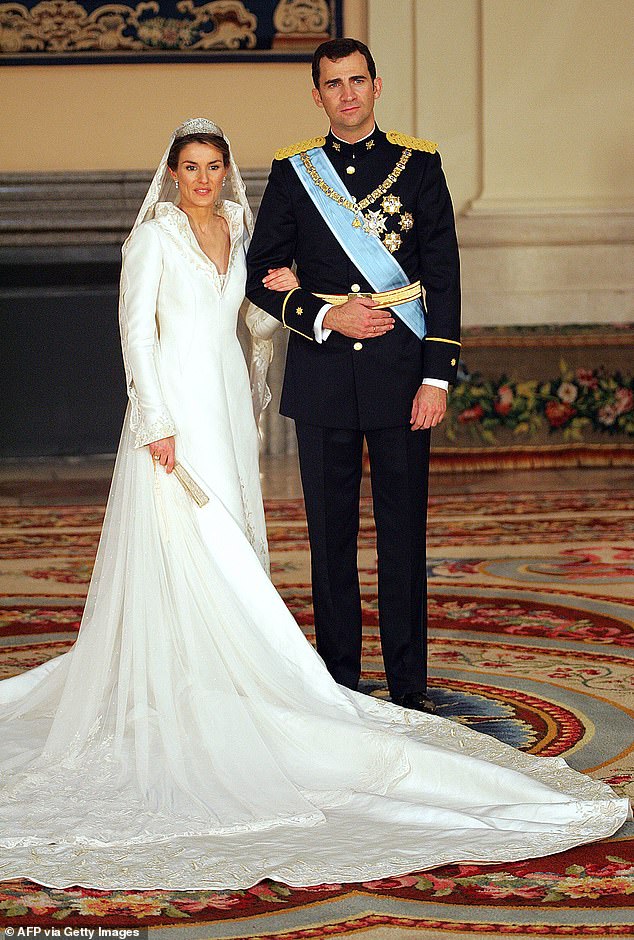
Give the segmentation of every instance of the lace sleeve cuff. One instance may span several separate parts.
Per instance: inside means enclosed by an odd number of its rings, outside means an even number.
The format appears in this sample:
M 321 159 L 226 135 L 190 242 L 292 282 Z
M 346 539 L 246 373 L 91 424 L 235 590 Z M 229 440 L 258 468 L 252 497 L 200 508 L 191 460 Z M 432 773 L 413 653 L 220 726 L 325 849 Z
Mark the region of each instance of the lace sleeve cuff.
M 135 432 L 135 447 L 138 448 L 158 440 L 175 435 L 176 431 L 174 424 L 169 414 L 165 413 L 149 423 L 142 420 Z

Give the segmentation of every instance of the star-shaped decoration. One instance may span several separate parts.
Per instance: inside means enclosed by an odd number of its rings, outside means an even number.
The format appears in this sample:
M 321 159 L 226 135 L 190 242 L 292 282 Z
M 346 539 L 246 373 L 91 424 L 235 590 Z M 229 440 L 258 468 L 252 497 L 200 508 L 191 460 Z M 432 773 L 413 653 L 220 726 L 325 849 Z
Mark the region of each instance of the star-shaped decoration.
M 401 246 L 402 240 L 400 235 L 394 232 L 391 232 L 383 237 L 383 242 L 388 249 L 393 253 Z
M 367 150 L 371 150 L 374 146 L 375 142 L 372 138 L 372 140 L 368 140 L 365 145 Z
M 386 230 L 386 217 L 378 210 L 376 211 L 367 211 L 365 214 L 365 218 L 364 231 L 368 234 L 378 237 Z
M 333 149 L 339 152 L 341 151 L 341 146 L 339 142 L 334 140 L 333 139 L 332 144 Z
M 414 224 L 414 219 L 412 213 L 406 212 L 401 215 L 400 220 L 400 227 L 402 231 L 409 231 L 413 228 Z
M 300 305 L 296 308 L 296 312 L 297 316 L 301 316 L 303 313 L 303 309 Z
M 401 201 L 398 196 L 391 194 L 384 196 L 382 203 L 382 207 L 384 211 L 391 215 L 395 214 L 401 210 Z

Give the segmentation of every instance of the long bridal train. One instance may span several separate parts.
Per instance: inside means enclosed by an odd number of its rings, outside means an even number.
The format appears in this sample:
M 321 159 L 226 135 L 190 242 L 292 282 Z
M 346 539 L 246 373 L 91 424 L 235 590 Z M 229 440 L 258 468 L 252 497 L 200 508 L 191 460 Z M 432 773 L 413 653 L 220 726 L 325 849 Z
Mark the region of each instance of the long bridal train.
M 146 448 L 135 449 L 126 423 L 83 624 L 74 649 L 36 669 L 0 683 L 1 780 L 0 825 L 0 878 L 26 877 L 54 887 L 210 889 L 247 887 L 268 876 L 293 885 L 373 879 L 456 861 L 507 861 L 555 852 L 614 833 L 628 816 L 628 803 L 609 788 L 569 769 L 562 759 L 530 757 L 450 721 L 407 711 L 337 686 L 299 630 L 267 576 L 244 531 L 212 491 L 209 504 L 200 511 L 174 477 L 154 468 Z

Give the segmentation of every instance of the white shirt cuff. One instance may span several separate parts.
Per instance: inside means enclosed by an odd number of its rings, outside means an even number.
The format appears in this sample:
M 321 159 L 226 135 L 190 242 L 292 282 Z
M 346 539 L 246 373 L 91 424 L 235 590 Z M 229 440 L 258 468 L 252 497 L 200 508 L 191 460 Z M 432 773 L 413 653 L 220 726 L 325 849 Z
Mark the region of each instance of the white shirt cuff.
M 425 378 L 422 383 L 422 385 L 428 385 L 432 386 L 448 391 L 449 384 L 448 381 L 432 378 Z
M 327 312 L 330 310 L 333 305 L 327 303 L 321 307 L 314 321 L 313 329 L 315 340 L 320 344 L 328 338 L 332 331 L 331 329 L 323 329 L 323 321 Z

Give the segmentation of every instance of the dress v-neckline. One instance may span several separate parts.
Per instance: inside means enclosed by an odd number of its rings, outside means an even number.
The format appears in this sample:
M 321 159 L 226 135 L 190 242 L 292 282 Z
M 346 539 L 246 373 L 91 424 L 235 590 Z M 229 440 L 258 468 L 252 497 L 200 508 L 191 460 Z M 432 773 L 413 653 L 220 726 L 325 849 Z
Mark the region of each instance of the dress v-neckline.
M 192 228 L 189 218 L 186 213 L 173 203 L 159 203 L 160 209 L 154 216 L 171 217 L 182 237 L 199 261 L 217 280 L 221 294 L 229 277 L 237 246 L 242 229 L 240 222 L 240 218 L 235 210 L 242 212 L 241 207 L 225 200 L 218 205 L 218 213 L 227 223 L 229 230 L 230 246 L 227 270 L 223 275 L 218 269 L 214 261 L 204 252 L 197 239 Z
M 231 226 L 229 221 L 221 211 L 218 212 L 218 216 L 226 221 L 228 233 L 229 247 L 227 262 L 227 268 L 225 272 L 220 271 L 218 264 L 209 256 L 202 246 L 196 235 L 189 217 L 184 211 L 179 209 L 186 217 L 188 225 L 194 240 L 200 251 L 208 261 L 214 268 L 222 283 L 229 271 L 231 261 L 232 249 L 233 244 L 232 239 Z

